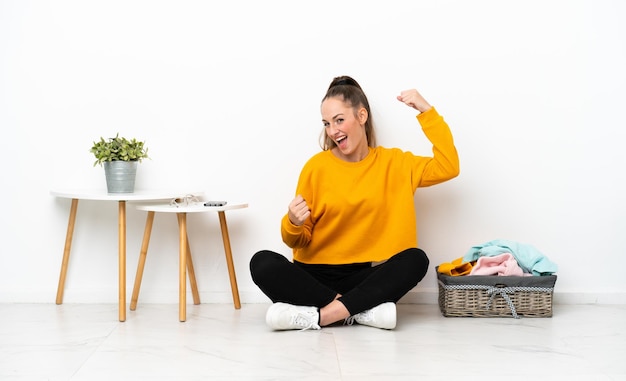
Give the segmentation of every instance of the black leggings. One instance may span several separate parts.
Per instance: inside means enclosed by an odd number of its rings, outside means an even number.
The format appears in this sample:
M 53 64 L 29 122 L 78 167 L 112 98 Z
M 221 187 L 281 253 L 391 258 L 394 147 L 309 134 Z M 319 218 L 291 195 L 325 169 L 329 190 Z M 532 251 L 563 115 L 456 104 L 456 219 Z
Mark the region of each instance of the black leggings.
M 429 261 L 425 252 L 417 248 L 410 248 L 395 255 L 385 262 L 376 266 L 366 263 L 343 265 L 315 265 L 296 262 L 291 262 L 283 255 L 267 250 L 257 252 L 250 261 L 250 269 L 253 281 L 273 302 L 283 302 L 296 305 L 322 307 L 332 302 L 338 294 L 342 295 L 339 299 L 352 315 L 362 312 L 385 302 L 396 302 L 422 280 L 428 269 Z

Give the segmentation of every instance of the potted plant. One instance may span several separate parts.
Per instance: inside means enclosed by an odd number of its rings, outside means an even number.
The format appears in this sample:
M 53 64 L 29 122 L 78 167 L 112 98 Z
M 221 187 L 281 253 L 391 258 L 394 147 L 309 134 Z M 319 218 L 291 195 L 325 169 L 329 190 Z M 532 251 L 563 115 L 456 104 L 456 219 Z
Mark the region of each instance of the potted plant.
M 145 159 L 149 158 L 147 154 L 148 150 L 145 146 L 145 142 L 134 139 L 129 140 L 123 137 L 119 137 L 119 133 L 113 138 L 105 139 L 101 137 L 99 141 L 93 143 L 90 152 L 93 153 L 96 159 L 94 166 L 99 165 L 104 166 L 107 185 L 107 191 L 110 193 L 130 193 L 134 192 L 134 188 L 137 166 L 138 163 Z

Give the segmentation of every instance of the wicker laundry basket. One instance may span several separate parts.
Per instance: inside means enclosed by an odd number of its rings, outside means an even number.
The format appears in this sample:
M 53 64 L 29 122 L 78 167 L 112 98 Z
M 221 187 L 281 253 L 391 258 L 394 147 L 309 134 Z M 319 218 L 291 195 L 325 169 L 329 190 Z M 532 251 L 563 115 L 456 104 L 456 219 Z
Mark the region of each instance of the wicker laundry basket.
M 517 318 L 521 316 L 528 317 L 552 317 L 553 291 L 557 275 L 523 277 L 517 276 L 450 276 L 442 274 L 437 271 L 439 290 L 439 306 L 443 315 L 447 317 L 512 317 Z

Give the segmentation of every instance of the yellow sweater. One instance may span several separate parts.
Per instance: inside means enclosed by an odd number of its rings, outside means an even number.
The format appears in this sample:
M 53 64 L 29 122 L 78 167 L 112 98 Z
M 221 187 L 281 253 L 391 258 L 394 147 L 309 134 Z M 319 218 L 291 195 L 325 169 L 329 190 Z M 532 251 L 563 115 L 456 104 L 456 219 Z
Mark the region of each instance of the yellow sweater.
M 414 207 L 414 192 L 419 187 L 424 187 L 443 182 L 457 176 L 459 172 L 459 160 L 449 127 L 435 109 L 431 109 L 416 116 L 426 136 L 433 145 L 433 157 L 416 156 L 396 148 L 372 147 L 364 160 L 354 163 L 338 159 L 330 150 L 315 154 L 303 167 L 298 183 L 296 193 L 302 195 L 311 209 L 311 217 L 301 226 L 293 225 L 286 214 L 281 221 L 281 233 L 284 242 L 293 249 L 293 258 L 300 262 L 314 264 L 344 264 L 382 261 L 408 248 L 417 247 L 416 217 Z

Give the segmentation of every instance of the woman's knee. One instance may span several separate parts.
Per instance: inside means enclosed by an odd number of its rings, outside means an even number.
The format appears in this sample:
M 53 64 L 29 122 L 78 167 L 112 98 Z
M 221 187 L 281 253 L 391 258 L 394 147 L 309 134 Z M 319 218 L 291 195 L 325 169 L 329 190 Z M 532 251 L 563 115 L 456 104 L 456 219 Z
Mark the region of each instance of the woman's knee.
M 424 251 L 418 248 L 410 248 L 400 253 L 403 263 L 408 271 L 416 278 L 417 282 L 421 281 L 426 274 L 428 270 L 429 264 L 430 262 L 428 257 Z
M 285 257 L 279 254 L 269 250 L 261 250 L 254 254 L 251 259 L 249 265 L 251 274 L 253 281 L 257 282 L 260 277 L 267 276 L 271 276 L 275 268 L 276 264 L 282 261 L 287 261 Z
M 413 258 L 416 263 L 416 265 L 427 268 L 428 267 L 430 262 L 428 257 L 426 253 L 421 249 L 417 248 L 415 248 L 410 251 L 413 253 Z

